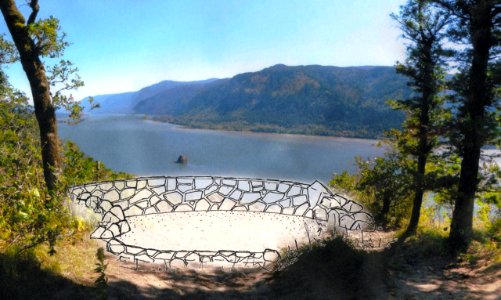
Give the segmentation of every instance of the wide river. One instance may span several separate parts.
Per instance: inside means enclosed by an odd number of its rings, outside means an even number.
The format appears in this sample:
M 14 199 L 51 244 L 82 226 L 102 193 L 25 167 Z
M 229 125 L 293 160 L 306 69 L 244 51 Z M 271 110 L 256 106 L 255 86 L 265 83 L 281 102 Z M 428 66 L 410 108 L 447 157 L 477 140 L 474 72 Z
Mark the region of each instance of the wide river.
M 59 133 L 62 138 L 72 140 L 78 144 L 82 151 L 115 170 L 129 172 L 139 176 L 160 175 L 172 176 L 187 175 L 214 175 L 296 180 L 308 183 L 317 179 L 325 183 L 329 181 L 333 173 L 345 170 L 352 172 L 356 169 L 354 157 L 358 155 L 367 158 L 383 155 L 384 150 L 376 146 L 376 140 L 294 135 L 250 133 L 192 129 L 188 129 L 172 124 L 149 121 L 138 115 L 101 115 L 88 117 L 76 126 L 59 123 Z M 188 157 L 188 163 L 184 165 L 173 163 L 181 153 Z

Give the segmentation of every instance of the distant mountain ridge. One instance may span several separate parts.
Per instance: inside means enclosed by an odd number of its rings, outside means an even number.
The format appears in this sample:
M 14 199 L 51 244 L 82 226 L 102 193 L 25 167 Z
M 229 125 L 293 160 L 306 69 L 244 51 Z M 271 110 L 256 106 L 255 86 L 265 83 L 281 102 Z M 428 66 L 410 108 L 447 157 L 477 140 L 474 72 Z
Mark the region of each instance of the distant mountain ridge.
M 99 109 L 94 109 L 91 113 L 102 114 L 116 113 L 121 114 L 133 114 L 138 113 L 134 108 L 136 105 L 144 100 L 149 99 L 166 91 L 167 91 L 185 86 L 192 86 L 202 85 L 216 80 L 218 79 L 208 79 L 199 81 L 185 82 L 166 80 L 146 87 L 134 92 L 129 92 L 114 94 L 98 95 L 93 97 L 94 99 L 94 103 L 99 103 L 100 105 Z M 81 101 L 84 108 L 88 108 L 87 97 Z
M 152 116 L 156 119 L 194 127 L 237 130 L 242 130 L 364 137 L 377 137 L 390 128 L 399 128 L 403 119 L 403 114 L 388 107 L 385 103 L 388 99 L 409 97 L 411 93 L 403 76 L 397 74 L 393 67 L 376 66 L 348 67 L 318 66 L 320 65 L 296 66 L 275 65 L 257 72 L 243 73 L 227 79 L 213 79 L 190 82 L 164 81 L 132 93 L 96 96 L 94 101 L 101 104 L 98 113 L 138 113 Z

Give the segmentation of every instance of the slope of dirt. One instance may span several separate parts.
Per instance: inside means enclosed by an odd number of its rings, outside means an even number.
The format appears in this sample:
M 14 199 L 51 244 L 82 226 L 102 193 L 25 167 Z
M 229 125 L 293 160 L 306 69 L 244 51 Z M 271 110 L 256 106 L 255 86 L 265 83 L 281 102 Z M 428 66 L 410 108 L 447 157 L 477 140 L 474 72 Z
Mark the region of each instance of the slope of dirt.
M 480 299 L 493 300 L 501 298 L 501 266 L 494 264 L 487 258 L 474 263 L 452 261 L 447 259 L 432 257 L 426 260 L 418 262 L 409 262 L 399 267 L 399 270 L 391 269 L 388 284 L 390 292 L 389 297 L 395 299 Z
M 193 269 L 182 268 L 165 271 L 164 266 L 154 265 L 140 265 L 137 271 L 133 264 L 124 264 L 109 256 L 110 264 L 107 271 L 109 278 L 109 295 L 111 299 L 140 299 L 144 298 L 181 299 L 411 299 L 498 299 L 501 294 L 501 266 L 492 262 L 488 257 L 472 263 L 434 256 L 422 257 L 410 256 L 402 252 L 406 249 L 384 250 L 368 252 L 355 249 L 343 243 L 334 242 L 312 249 L 301 254 L 296 262 L 280 271 L 252 270 L 234 270 L 215 268 Z
M 277 266 L 275 271 L 259 269 L 242 269 L 236 270 L 206 267 L 194 269 L 184 267 L 166 270 L 164 265 L 146 264 L 135 265 L 118 261 L 116 256 L 106 255 L 108 283 L 106 290 L 100 290 L 92 285 L 98 274 L 92 272 L 95 261 L 93 254 L 99 245 L 93 241 L 83 240 L 63 249 L 52 258 L 44 258 L 41 262 L 31 261 L 18 261 L 20 268 L 17 274 L 0 269 L 0 299 L 102 299 L 104 295 L 108 299 L 501 299 L 501 264 L 499 260 L 499 246 L 484 252 L 471 253 L 475 248 L 457 260 L 441 255 L 444 251 L 434 242 L 429 246 L 418 239 L 400 247 L 366 251 L 357 249 L 340 239 L 333 239 L 323 244 L 305 248 L 296 253 L 289 252 Z M 74 261 L 66 261 L 58 272 L 48 271 L 44 266 L 51 262 L 69 260 L 72 256 Z M 7 267 L 5 255 L 0 255 L 3 265 Z M 82 253 L 78 257 L 74 252 Z M 73 268 L 65 268 L 74 264 Z

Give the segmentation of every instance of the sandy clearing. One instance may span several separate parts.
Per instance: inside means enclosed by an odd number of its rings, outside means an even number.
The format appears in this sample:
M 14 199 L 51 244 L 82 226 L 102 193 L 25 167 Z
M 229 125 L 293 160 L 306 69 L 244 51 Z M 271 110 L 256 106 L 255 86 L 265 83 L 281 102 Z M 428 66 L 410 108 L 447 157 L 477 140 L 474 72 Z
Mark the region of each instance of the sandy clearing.
M 302 244 L 316 237 L 320 227 L 315 220 L 298 216 L 277 214 L 273 213 L 226 211 L 188 212 L 153 214 L 142 216 L 127 217 L 131 230 L 117 238 L 127 245 L 135 245 L 143 248 L 160 250 L 179 251 L 186 250 L 215 251 L 224 250 L 261 252 L 268 248 L 277 250 L 288 247 L 295 247 L 295 243 Z

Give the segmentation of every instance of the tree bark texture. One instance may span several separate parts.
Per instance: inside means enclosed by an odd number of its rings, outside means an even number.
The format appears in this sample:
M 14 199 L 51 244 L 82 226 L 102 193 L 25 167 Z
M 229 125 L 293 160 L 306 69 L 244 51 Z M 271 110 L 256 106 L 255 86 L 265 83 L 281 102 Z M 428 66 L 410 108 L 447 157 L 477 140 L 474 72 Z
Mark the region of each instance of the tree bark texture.
M 454 250 L 464 249 L 468 244 L 472 235 L 472 225 L 475 194 L 477 190 L 481 146 L 485 143 L 484 132 L 484 120 L 485 110 L 488 103 L 488 96 L 487 73 L 489 58 L 489 53 L 493 43 L 492 34 L 493 21 L 490 15 L 493 1 L 477 1 L 476 5 L 472 4 L 469 12 L 470 16 L 469 33 L 472 45 L 472 58 L 469 73 L 468 93 L 464 107 L 463 126 L 462 126 L 464 137 L 461 151 L 462 157 L 459 185 L 452 218 L 449 242 Z
M 42 154 L 44 177 L 48 190 L 55 190 L 57 183 L 57 175 L 59 167 L 59 143 L 57 131 L 57 125 L 54 107 L 51 100 L 50 90 L 50 86 L 46 76 L 45 69 L 40 57 L 39 51 L 29 34 L 27 25 L 23 16 L 17 8 L 14 0 L 0 0 L 0 8 L 19 54 L 21 63 L 29 81 L 31 89 L 35 109 L 35 113 L 39 126 Z M 30 18 L 32 23 L 39 8 L 32 6 L 33 12 Z
M 383 205 L 380 214 L 380 218 L 382 223 L 382 227 L 385 229 L 387 228 L 388 220 L 388 214 L 390 210 L 391 199 L 391 195 L 385 195 L 383 199 Z

